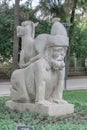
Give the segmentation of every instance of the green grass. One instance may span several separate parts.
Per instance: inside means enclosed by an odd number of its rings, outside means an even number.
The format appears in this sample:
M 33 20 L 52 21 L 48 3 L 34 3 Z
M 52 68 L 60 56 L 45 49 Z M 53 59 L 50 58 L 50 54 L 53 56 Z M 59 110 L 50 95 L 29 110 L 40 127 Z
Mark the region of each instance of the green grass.
M 65 91 L 64 94 L 64 99 L 71 103 L 74 103 L 75 105 L 75 112 L 73 114 L 65 116 L 57 117 L 51 117 L 44 115 L 46 116 L 42 116 L 36 113 L 23 112 L 13 111 L 7 108 L 6 109 L 5 103 L 8 99 L 9 101 L 9 97 L 6 97 L 0 98 L 0 130 L 16 130 L 16 126 L 21 125 L 34 126 L 35 130 L 87 130 L 87 90 L 80 90 L 76 91 Z
M 87 97 L 86 99 L 87 95 L 87 90 L 76 90 L 72 91 L 64 91 L 64 99 L 65 99 L 71 102 L 79 102 L 81 104 L 87 104 Z

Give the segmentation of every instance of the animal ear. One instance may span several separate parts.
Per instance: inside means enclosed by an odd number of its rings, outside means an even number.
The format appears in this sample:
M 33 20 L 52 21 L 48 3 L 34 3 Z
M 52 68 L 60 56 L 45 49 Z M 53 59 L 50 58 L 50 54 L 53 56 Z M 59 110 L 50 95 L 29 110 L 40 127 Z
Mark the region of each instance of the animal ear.
M 40 23 L 38 22 L 33 24 L 35 25 L 35 27 Z

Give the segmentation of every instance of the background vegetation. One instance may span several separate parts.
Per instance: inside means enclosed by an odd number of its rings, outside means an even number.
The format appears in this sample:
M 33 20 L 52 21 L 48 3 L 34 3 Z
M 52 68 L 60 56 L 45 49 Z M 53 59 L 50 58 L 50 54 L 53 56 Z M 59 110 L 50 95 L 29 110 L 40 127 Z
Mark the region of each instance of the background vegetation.
M 10 0 L 1 0 L 0 5 L 0 62 L 4 63 L 3 62 L 5 61 L 8 62 L 10 58 L 11 59 L 10 62 L 13 62 L 14 65 L 13 68 L 16 69 L 18 65 L 18 61 L 21 47 L 20 42 L 16 35 L 16 26 L 20 24 L 21 24 L 22 21 L 27 20 L 31 20 L 35 22 L 39 22 L 38 26 L 36 29 L 36 36 L 42 33 L 50 33 L 51 25 L 51 21 L 53 17 L 59 17 L 61 18 L 61 22 L 65 25 L 69 36 L 69 41 L 70 45 L 68 50 L 67 59 L 70 59 L 74 53 L 77 59 L 81 59 L 81 65 L 85 66 L 85 60 L 87 56 L 87 38 L 86 34 L 87 28 L 87 1 L 85 0 L 38 0 L 38 5 L 34 7 L 32 5 L 33 0 L 25 0 L 25 3 L 21 4 L 19 3 L 23 0 L 15 0 L 15 4 L 10 6 Z M 74 63 L 72 63 L 68 64 L 68 68 L 69 66 Z
M 63 0 L 55 0 L 57 1 L 51 0 L 39 0 L 39 5 L 34 8 L 33 10 L 32 5 L 32 1 L 30 2 L 27 0 L 25 4 L 20 5 L 20 9 L 19 22 L 20 23 L 25 20 L 32 20 L 35 22 L 39 21 L 40 23 L 37 28 L 36 31 L 36 36 L 41 33 L 50 33 L 50 29 L 51 25 L 50 22 L 49 22 L 52 17 L 60 17 L 62 22 L 66 22 L 66 24 L 69 24 L 71 21 L 73 25 L 72 33 L 71 39 L 71 49 L 70 53 L 71 55 L 75 52 L 77 57 L 86 57 L 87 55 L 87 39 L 86 35 L 87 27 L 87 23 L 86 25 L 87 19 L 86 15 L 87 7 L 87 1 L 83 0 L 65 0 L 64 4 L 62 1 Z M 16 5 L 10 6 L 9 5 L 9 1 L 11 0 L 2 0 L 2 3 L 0 3 L 0 54 L 2 57 L 0 60 L 6 60 L 6 58 L 10 58 L 12 56 L 13 40 L 14 22 L 14 6 Z M 39 11 L 39 15 L 38 17 L 35 13 Z M 71 31 L 69 27 L 68 28 L 68 34 Z M 74 13 L 72 16 L 72 12 Z M 72 11 L 74 10 L 75 12 Z M 70 19 L 72 18 L 73 20 Z

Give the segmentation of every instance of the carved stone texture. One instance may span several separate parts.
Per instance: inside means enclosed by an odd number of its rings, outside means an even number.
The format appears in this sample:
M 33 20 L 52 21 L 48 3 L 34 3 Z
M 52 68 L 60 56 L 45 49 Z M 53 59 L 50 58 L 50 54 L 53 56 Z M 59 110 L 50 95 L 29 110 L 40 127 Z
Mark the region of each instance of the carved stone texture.
M 69 104 L 57 104 L 53 103 L 47 104 L 40 104 L 26 103 L 19 103 L 11 101 L 10 101 L 6 102 L 6 104 L 7 108 L 9 105 L 9 108 L 13 110 L 17 110 L 23 112 L 23 111 L 36 112 L 43 115 L 56 116 L 60 116 L 70 114 L 74 112 L 74 105 L 72 104 L 67 103 Z
M 19 67 L 22 68 L 24 67 L 26 63 L 30 61 L 31 58 L 35 56 L 35 52 L 33 48 L 34 48 L 33 45 L 34 38 L 35 32 L 35 28 L 38 24 L 39 23 L 34 23 L 31 21 L 24 21 L 26 22 L 22 22 L 21 26 L 17 26 L 17 36 L 22 38 L 21 48 L 20 55 Z
M 12 101 L 6 103 L 6 106 L 14 110 L 15 109 L 20 110 L 24 107 L 23 111 L 24 110 L 26 110 L 28 106 L 28 108 L 28 110 L 37 112 L 41 114 L 56 115 L 63 115 L 72 113 L 74 111 L 74 107 L 73 105 L 69 105 L 67 101 L 63 100 L 62 96 L 63 94 L 64 85 L 65 67 L 64 58 L 66 54 L 67 49 L 69 45 L 69 40 L 67 34 L 67 33 L 64 27 L 60 22 L 56 21 L 52 24 L 51 34 L 42 34 L 37 37 L 33 41 L 32 43 L 33 47 L 32 51 L 35 52 L 35 56 L 32 55 L 26 62 L 24 68 L 14 71 L 11 77 L 11 81 L 12 85 L 11 90 L 11 99 Z M 30 40 L 28 36 L 27 35 L 27 40 L 25 37 L 25 45 Z M 59 31 L 56 31 L 59 27 L 62 33 L 59 34 Z M 28 30 L 30 27 L 30 23 L 28 28 L 28 26 L 26 26 L 26 30 Z M 60 112 L 60 108 L 61 110 L 65 109 L 63 113 Z M 38 110 L 40 106 L 41 112 Z M 32 103 L 34 108 L 33 110 L 32 105 Z M 25 25 L 24 23 L 24 29 L 25 27 L 26 23 Z M 24 45 L 25 46 L 25 50 L 26 50 L 26 46 Z M 23 39 L 22 37 L 22 41 L 23 43 Z M 26 102 L 28 105 L 27 107 Z M 24 37 L 24 36 L 25 35 L 21 36 Z M 29 50 L 31 49 L 30 47 Z M 60 113 L 62 114 L 57 114 Z M 69 110 L 70 108 L 70 112 Z M 57 111 L 58 109 L 58 113 Z

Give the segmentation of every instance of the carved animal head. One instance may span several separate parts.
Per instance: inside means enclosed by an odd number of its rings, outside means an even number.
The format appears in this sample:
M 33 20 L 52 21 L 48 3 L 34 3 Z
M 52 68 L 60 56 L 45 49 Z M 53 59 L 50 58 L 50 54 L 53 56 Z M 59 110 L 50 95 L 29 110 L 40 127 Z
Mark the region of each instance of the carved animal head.
M 21 26 L 17 26 L 17 36 L 19 37 L 26 36 L 27 35 L 32 37 L 33 38 L 34 38 L 35 32 L 35 28 L 38 24 L 39 23 L 34 23 L 31 21 L 24 21 L 26 22 L 22 22 Z

